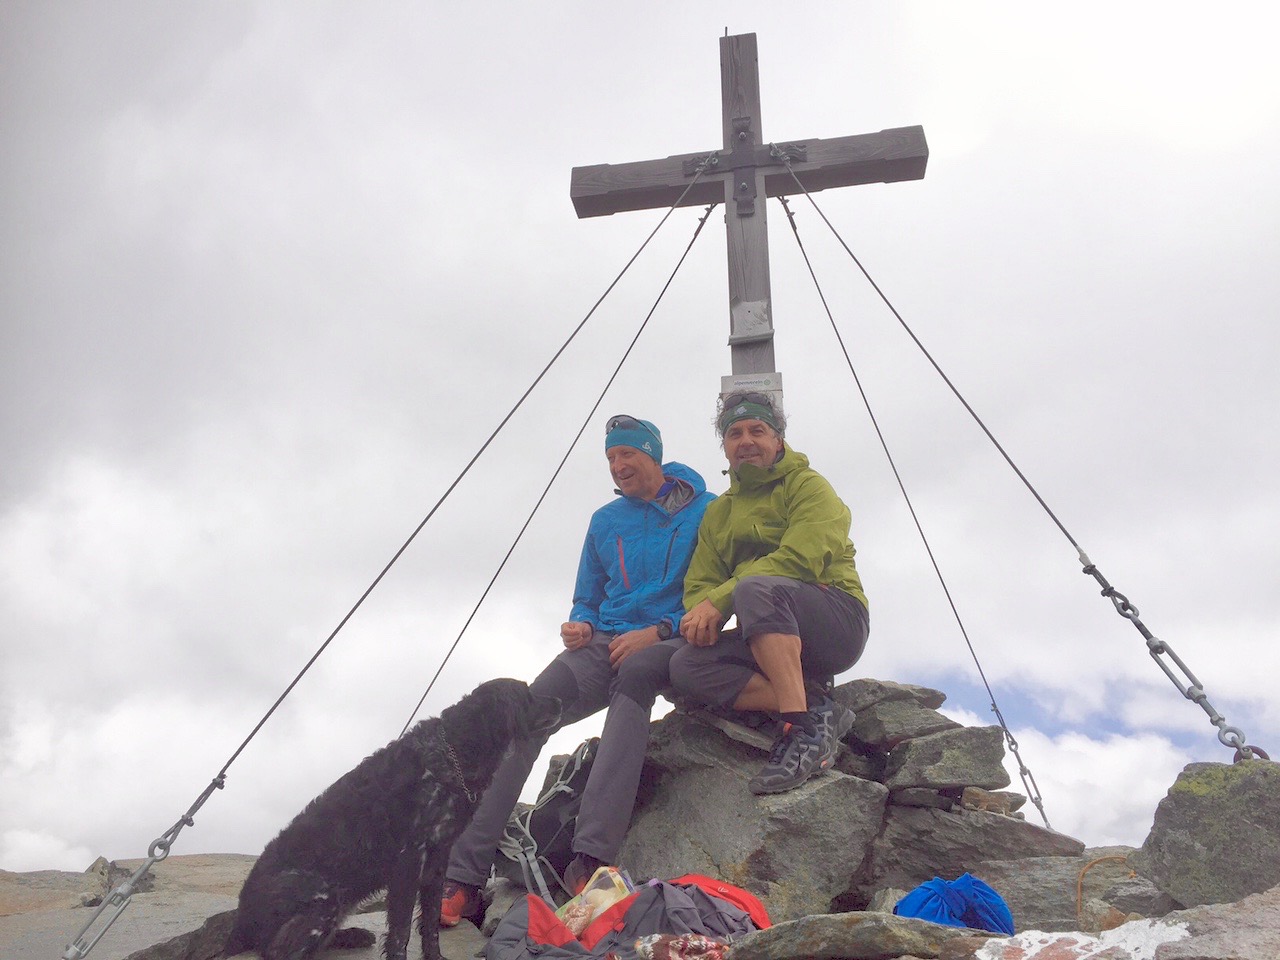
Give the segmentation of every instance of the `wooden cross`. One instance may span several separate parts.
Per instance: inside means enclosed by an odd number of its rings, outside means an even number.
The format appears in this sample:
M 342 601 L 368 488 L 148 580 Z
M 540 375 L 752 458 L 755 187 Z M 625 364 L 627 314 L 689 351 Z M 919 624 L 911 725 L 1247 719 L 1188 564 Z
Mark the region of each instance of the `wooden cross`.
M 921 126 L 890 129 L 875 133 L 798 143 L 766 144 L 762 136 L 756 35 L 747 34 L 720 38 L 723 134 L 723 150 L 633 163 L 574 167 L 571 180 L 571 196 L 579 218 L 607 215 L 623 211 L 667 207 L 677 202 L 701 168 L 702 175 L 680 202 L 681 207 L 724 201 L 726 207 L 732 376 L 737 385 L 759 385 L 759 375 L 771 374 L 775 369 L 770 293 L 765 198 L 802 192 L 784 163 L 784 156 L 809 192 L 855 184 L 922 179 L 929 154 Z

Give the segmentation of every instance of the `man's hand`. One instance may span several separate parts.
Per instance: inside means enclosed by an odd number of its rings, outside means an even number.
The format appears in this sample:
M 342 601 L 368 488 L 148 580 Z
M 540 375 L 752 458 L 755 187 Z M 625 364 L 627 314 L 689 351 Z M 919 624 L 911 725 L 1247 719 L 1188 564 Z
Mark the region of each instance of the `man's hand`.
M 611 666 L 616 671 L 625 659 L 635 653 L 659 642 L 657 627 L 653 626 L 639 630 L 631 631 L 616 636 L 609 644 Z
M 560 634 L 565 647 L 569 650 L 576 650 L 585 646 L 591 641 L 594 631 L 592 625 L 587 622 L 566 622 L 561 625 Z
M 703 600 L 683 617 L 680 624 L 680 634 L 691 644 L 697 646 L 711 646 L 718 640 L 720 628 L 724 619 L 720 612 L 710 600 Z

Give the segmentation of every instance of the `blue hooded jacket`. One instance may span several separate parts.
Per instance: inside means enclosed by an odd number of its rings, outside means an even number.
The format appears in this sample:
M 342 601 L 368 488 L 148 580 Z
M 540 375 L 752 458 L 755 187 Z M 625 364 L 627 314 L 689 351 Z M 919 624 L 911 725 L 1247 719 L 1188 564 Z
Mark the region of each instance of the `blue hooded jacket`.
M 597 632 L 617 634 L 653 626 L 665 618 L 676 633 L 684 612 L 683 601 L 684 579 L 705 508 L 716 496 L 707 492 L 705 482 L 697 472 L 678 462 L 663 464 L 663 477 L 692 486 L 694 497 L 673 515 L 667 513 L 659 503 L 622 495 L 594 512 L 587 532 L 579 564 L 570 621 L 589 622 Z

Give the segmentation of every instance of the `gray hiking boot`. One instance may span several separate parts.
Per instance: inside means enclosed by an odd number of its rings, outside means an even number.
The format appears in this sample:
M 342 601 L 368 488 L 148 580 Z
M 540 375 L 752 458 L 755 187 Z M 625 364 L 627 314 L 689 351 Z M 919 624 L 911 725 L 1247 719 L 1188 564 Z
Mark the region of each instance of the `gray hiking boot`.
M 802 728 L 786 723 L 781 735 L 776 739 L 771 750 L 769 761 L 748 783 L 749 790 L 754 794 L 771 794 L 784 792 L 798 787 L 813 775 L 822 771 L 823 740 L 821 734 L 810 736 Z
M 810 715 L 814 718 L 823 746 L 821 761 L 822 769 L 828 769 L 833 765 L 837 755 L 839 744 L 851 729 L 855 720 L 855 712 L 826 696 L 822 701 L 810 709 Z

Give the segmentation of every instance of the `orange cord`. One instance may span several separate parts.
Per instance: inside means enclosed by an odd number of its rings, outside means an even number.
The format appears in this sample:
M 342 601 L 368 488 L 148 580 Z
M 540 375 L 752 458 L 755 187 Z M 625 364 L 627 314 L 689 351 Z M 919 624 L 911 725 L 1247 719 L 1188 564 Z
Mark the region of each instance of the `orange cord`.
M 1092 860 L 1080 870 L 1077 878 L 1076 905 L 1078 923 L 1083 923 L 1083 880 L 1087 871 L 1097 864 L 1107 861 L 1127 861 L 1127 855 L 1109 855 Z M 1136 876 L 1136 872 L 1131 870 L 1130 877 Z

